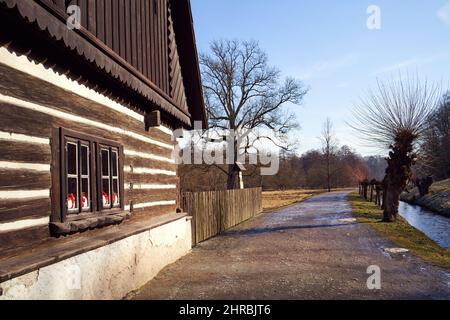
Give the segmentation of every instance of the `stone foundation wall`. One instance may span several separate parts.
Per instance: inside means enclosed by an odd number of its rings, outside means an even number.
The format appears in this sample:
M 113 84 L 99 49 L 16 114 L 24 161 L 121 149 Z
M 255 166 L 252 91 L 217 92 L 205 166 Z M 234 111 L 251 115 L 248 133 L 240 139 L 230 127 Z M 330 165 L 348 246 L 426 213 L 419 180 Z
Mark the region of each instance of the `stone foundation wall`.
M 167 265 L 172 263 L 188 253 L 191 249 L 191 220 L 185 217 L 173 222 L 127 238 L 98 249 L 65 260 L 0 284 L 0 300 L 19 299 L 121 299 L 131 292 L 138 289 L 156 276 L 159 271 Z

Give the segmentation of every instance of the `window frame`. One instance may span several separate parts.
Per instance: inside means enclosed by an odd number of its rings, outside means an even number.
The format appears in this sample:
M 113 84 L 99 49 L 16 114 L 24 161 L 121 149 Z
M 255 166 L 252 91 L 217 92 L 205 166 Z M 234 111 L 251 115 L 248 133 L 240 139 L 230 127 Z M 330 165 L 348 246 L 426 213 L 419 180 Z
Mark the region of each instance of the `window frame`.
M 91 169 L 92 165 L 91 161 L 92 145 L 93 143 L 89 141 L 85 141 L 79 140 L 79 147 L 80 157 L 81 161 L 79 161 L 79 177 L 80 181 L 79 185 L 81 186 L 80 191 L 80 210 L 79 214 L 86 212 L 91 212 L 94 207 L 94 203 L 92 195 L 93 195 L 92 190 L 92 171 Z M 88 180 L 88 184 L 87 184 L 89 200 L 89 206 L 87 210 L 83 210 L 82 204 L 83 186 L 83 182 L 84 178 Z M 88 150 L 87 161 L 86 167 L 87 165 L 87 174 L 83 174 L 82 163 L 83 165 L 83 161 L 82 154 L 83 156 L 82 150 L 85 146 Z
M 122 168 L 120 162 L 121 155 L 120 148 L 116 146 L 108 144 L 101 143 L 97 145 L 99 150 L 98 150 L 97 154 L 99 158 L 97 162 L 98 163 L 97 178 L 98 184 L 97 182 L 99 192 L 97 192 L 99 204 L 100 211 L 106 211 L 115 210 L 122 207 L 123 199 L 123 190 L 121 190 L 121 185 L 123 185 L 123 178 L 121 178 L 121 167 L 123 172 L 123 165 Z M 108 179 L 109 191 L 109 195 L 110 208 L 101 208 L 103 205 L 102 192 L 103 194 L 103 180 Z M 102 153 L 106 148 L 108 152 L 108 171 L 109 171 L 107 176 L 103 175 L 103 168 Z M 119 196 L 119 206 L 114 206 L 113 201 L 112 195 L 114 191 L 113 184 L 115 179 L 119 180 L 118 181 L 117 192 Z M 113 175 L 113 164 L 112 157 L 113 153 L 116 153 L 117 157 L 116 163 L 117 175 Z
M 80 212 L 81 208 L 80 207 L 80 200 L 81 196 L 80 195 L 81 191 L 80 184 L 80 141 L 72 138 L 66 137 L 63 144 L 63 149 L 65 157 L 64 158 L 64 163 L 65 167 L 64 174 L 64 178 L 65 178 L 63 182 L 64 186 L 65 201 L 67 201 L 69 179 L 76 179 L 76 209 L 70 209 L 66 208 L 67 212 L 65 213 L 69 215 L 71 214 L 75 214 L 75 212 Z M 68 164 L 68 156 L 67 158 L 68 150 L 68 145 L 74 145 L 76 153 L 75 154 L 75 173 L 73 174 L 69 173 Z
M 114 141 L 63 128 L 60 128 L 58 150 L 54 150 L 54 154 L 59 153 L 59 163 L 55 166 L 53 174 L 59 176 L 59 186 L 53 186 L 54 194 L 58 199 L 53 199 L 52 203 L 57 200 L 59 204 L 57 207 L 59 212 L 53 212 L 52 217 L 52 222 L 70 222 L 111 215 L 123 212 L 125 210 L 124 191 L 124 169 L 123 158 L 124 160 L 123 146 Z M 77 143 L 77 159 L 78 189 L 80 189 L 82 178 L 81 160 L 81 146 L 85 145 L 89 147 L 88 163 L 88 169 L 89 181 L 88 185 L 90 192 L 90 206 L 89 211 L 83 211 L 81 207 L 81 199 L 82 195 L 81 190 L 78 191 L 78 209 L 77 213 L 70 212 L 66 205 L 67 195 L 68 168 L 67 167 L 67 153 L 65 149 L 67 142 Z M 109 147 L 110 153 L 112 149 L 117 150 L 117 161 L 119 185 L 118 190 L 120 203 L 118 207 L 113 207 L 111 198 L 111 208 L 102 209 L 102 183 L 100 155 L 102 147 Z M 110 174 L 110 193 L 112 196 L 112 177 Z M 111 153 L 109 159 L 111 162 Z

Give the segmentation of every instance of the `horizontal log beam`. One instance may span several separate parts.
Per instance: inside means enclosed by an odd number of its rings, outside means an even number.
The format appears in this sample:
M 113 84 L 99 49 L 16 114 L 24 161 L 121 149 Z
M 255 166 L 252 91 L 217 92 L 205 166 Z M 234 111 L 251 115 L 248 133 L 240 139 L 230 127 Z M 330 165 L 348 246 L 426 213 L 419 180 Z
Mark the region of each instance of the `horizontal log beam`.
M 11 141 L 0 140 L 0 161 L 21 162 L 29 162 L 43 164 L 49 164 L 51 161 L 51 150 L 49 145 L 35 144 L 23 142 Z
M 40 199 L 24 200 L 20 201 L 16 200 L 2 200 L 0 203 L 0 222 L 11 222 L 24 219 L 34 219 L 46 217 L 50 217 L 50 198 L 45 199 Z
M 143 203 L 162 201 L 168 201 L 177 199 L 178 191 L 177 189 L 165 190 L 131 190 L 127 189 L 125 192 L 126 197 L 128 201 L 133 201 L 134 204 Z
M 16 252 L 22 250 L 27 250 L 32 246 L 37 244 L 47 239 L 50 235 L 48 225 L 43 225 L 45 226 L 40 226 L 6 232 L 0 232 L 0 251 L 2 255 L 2 258 L 7 256 L 11 252 Z
M 157 170 L 163 170 L 168 172 L 166 173 L 172 172 L 176 173 L 177 167 L 175 164 L 145 159 L 143 158 L 138 158 L 125 156 L 124 165 L 124 170 L 126 167 L 128 172 L 132 172 L 131 171 L 130 167 L 132 167 L 134 172 L 138 173 L 139 172 L 145 174 L 146 170 L 142 171 L 141 169 L 146 168 L 150 169 L 151 168 L 157 168 Z M 173 175 L 172 173 L 169 175 Z M 159 173 L 154 173 L 157 174 Z
M 0 168 L 0 191 L 5 190 L 11 190 L 34 189 L 49 189 L 51 186 L 51 180 L 50 169 L 46 172 L 42 172 L 25 170 L 6 170 Z
M 124 175 L 124 180 L 125 184 L 133 183 L 136 184 L 177 184 L 179 180 L 180 179 L 176 176 L 158 175 L 138 174 L 134 173 L 129 173 L 125 172 Z

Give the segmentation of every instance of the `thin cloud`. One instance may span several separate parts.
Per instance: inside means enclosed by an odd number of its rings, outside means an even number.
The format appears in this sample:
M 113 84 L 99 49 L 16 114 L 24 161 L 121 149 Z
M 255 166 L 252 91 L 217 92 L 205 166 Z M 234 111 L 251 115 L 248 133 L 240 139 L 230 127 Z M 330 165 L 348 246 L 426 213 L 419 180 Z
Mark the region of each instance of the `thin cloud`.
M 437 12 L 437 17 L 444 23 L 448 26 L 450 26 L 450 0 L 447 4 L 440 8 Z
M 331 73 L 335 72 L 340 69 L 354 64 L 357 59 L 357 54 L 350 54 L 343 57 L 333 60 L 322 61 L 318 61 L 311 66 L 305 68 L 303 72 L 299 76 L 301 80 L 306 80 L 320 76 L 327 75 Z
M 392 72 L 397 71 L 411 67 L 418 67 L 436 62 L 440 60 L 444 59 L 448 57 L 448 53 L 437 54 L 429 57 L 421 58 L 417 58 L 417 57 L 404 60 L 398 63 L 391 65 L 382 67 L 375 71 L 372 75 L 376 76 L 379 75 Z

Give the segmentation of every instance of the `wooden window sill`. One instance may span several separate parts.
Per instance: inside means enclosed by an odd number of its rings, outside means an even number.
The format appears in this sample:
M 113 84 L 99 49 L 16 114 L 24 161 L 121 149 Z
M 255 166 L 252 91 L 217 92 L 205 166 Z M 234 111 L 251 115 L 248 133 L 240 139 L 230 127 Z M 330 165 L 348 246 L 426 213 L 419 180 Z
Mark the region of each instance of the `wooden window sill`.
M 127 211 L 116 212 L 109 214 L 104 214 L 90 215 L 84 218 L 80 219 L 73 220 L 62 223 L 50 223 L 50 231 L 52 236 L 58 237 L 77 233 L 112 225 L 117 225 L 130 218 L 131 213 Z

